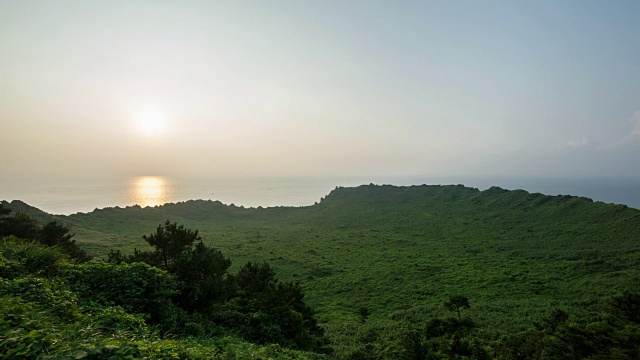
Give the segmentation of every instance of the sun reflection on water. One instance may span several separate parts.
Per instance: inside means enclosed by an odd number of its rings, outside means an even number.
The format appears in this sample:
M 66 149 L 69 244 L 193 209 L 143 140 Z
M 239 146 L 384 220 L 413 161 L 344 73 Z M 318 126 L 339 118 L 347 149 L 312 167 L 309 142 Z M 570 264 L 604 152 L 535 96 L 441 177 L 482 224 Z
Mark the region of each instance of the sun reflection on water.
M 159 176 L 145 176 L 141 177 L 137 177 L 132 179 L 129 186 L 129 193 L 130 202 L 141 206 L 141 207 L 162 205 L 172 201 L 171 196 L 171 184 L 166 178 Z

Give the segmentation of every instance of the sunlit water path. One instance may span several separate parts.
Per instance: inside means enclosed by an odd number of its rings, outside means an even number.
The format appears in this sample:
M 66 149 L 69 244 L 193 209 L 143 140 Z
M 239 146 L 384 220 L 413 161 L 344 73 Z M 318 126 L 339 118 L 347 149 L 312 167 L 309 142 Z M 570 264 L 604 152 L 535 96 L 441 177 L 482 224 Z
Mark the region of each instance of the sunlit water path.
M 142 206 L 142 207 L 162 205 L 173 201 L 172 190 L 173 192 L 173 187 L 171 183 L 167 178 L 159 176 L 145 176 L 133 178 L 129 183 L 128 190 L 127 204 L 136 204 Z
M 462 184 L 483 190 L 491 186 L 498 186 L 508 189 L 519 189 L 551 195 L 565 194 L 589 197 L 597 201 L 623 204 L 640 209 L 640 181 L 632 179 L 565 178 L 561 179 L 471 178 L 393 177 L 299 177 L 178 179 L 160 176 L 139 176 L 133 178 L 116 180 L 48 181 L 37 180 L 29 181 L 0 181 L 0 200 L 11 200 L 18 199 L 48 212 L 56 214 L 69 214 L 79 212 L 89 212 L 97 208 L 139 205 L 144 207 L 195 199 L 218 200 L 226 204 L 242 205 L 247 207 L 294 206 L 307 206 L 319 201 L 337 186 L 356 186 L 369 183 L 403 185 L 438 184 Z

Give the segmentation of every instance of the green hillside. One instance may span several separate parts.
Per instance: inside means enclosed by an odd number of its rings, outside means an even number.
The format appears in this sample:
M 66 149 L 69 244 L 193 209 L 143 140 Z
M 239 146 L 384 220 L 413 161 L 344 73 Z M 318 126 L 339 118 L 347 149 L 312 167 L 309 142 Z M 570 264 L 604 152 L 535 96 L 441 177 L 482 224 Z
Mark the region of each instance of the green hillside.
M 190 201 L 153 208 L 128 207 L 96 210 L 90 213 L 54 217 L 70 226 L 78 243 L 94 255 L 104 256 L 112 249 L 120 249 L 125 253 L 149 248 L 142 238 L 167 219 L 199 230 L 206 244 L 220 250 L 233 261 L 232 270 L 249 261 L 268 261 L 281 278 L 300 282 L 306 294 L 307 302 L 317 310 L 317 316 L 340 355 L 354 352 L 363 342 L 354 340 L 359 332 L 374 329 L 380 332 L 404 319 L 416 323 L 453 315 L 441 305 L 451 296 L 459 294 L 468 297 L 471 307 L 462 312 L 484 331 L 491 334 L 523 332 L 555 309 L 562 309 L 576 319 L 603 309 L 611 297 L 640 286 L 640 211 L 623 206 L 594 202 L 587 198 L 533 194 L 521 190 L 509 191 L 495 187 L 482 191 L 460 185 L 403 187 L 367 185 L 354 188 L 337 188 L 316 205 L 305 207 L 243 208 L 212 201 Z M 370 313 L 364 325 L 360 312 L 363 307 Z
M 112 208 L 63 217 L 77 234 L 77 241 L 88 246 L 96 255 L 104 255 L 113 247 L 127 252 L 147 246 L 140 237 L 167 219 L 199 230 L 207 243 L 223 251 L 238 265 L 250 260 L 267 260 L 282 276 L 303 282 L 310 300 L 320 309 L 321 318 L 330 321 L 356 316 L 354 309 L 368 305 L 376 316 L 419 305 L 439 304 L 448 294 L 463 292 L 474 299 L 475 310 L 494 319 L 493 324 L 508 328 L 529 325 L 531 317 L 553 304 L 569 305 L 577 300 L 588 301 L 630 286 L 640 280 L 640 211 L 621 205 L 610 205 L 570 196 L 553 197 L 495 188 L 482 191 L 461 186 L 425 186 L 403 187 L 369 185 L 356 188 L 337 188 L 317 205 L 298 208 L 240 208 L 209 201 L 191 201 L 154 208 Z M 496 316 L 505 319 L 496 323 Z M 514 320 L 512 312 L 520 314 Z

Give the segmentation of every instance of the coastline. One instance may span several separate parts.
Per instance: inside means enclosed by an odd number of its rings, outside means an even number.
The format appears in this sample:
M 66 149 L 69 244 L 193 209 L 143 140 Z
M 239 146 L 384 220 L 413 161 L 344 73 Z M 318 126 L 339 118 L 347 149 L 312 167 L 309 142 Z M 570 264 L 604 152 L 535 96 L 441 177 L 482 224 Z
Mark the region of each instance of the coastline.
M 167 183 L 167 189 L 162 189 L 164 195 L 151 205 L 169 202 L 177 202 L 195 199 L 214 200 L 245 207 L 302 206 L 312 205 L 337 187 L 352 187 L 370 183 L 403 186 L 418 185 L 459 184 L 484 190 L 492 186 L 496 186 L 510 190 L 522 189 L 531 193 L 541 193 L 547 195 L 567 195 L 587 197 L 595 201 L 626 205 L 630 207 L 640 209 L 640 180 L 625 178 L 515 178 L 461 177 L 395 176 L 319 177 L 247 177 L 171 179 Z M 49 213 L 67 215 L 79 212 L 89 212 L 97 208 L 133 206 L 141 201 L 133 195 L 141 189 L 135 189 L 131 179 L 113 180 L 96 180 L 75 181 L 5 181 L 0 184 L 2 201 L 20 200 Z

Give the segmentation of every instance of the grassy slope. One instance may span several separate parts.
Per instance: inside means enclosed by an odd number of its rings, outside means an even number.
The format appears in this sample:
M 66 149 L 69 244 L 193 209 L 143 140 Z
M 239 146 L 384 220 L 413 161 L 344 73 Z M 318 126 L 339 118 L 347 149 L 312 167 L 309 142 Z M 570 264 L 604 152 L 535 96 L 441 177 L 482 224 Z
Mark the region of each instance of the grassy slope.
M 555 307 L 579 313 L 581 306 L 607 297 L 622 289 L 636 287 L 640 282 L 640 211 L 620 205 L 609 205 L 575 197 L 554 197 L 495 188 L 484 191 L 458 186 L 428 186 L 400 187 L 371 185 L 354 188 L 338 188 L 317 205 L 299 208 L 243 209 L 209 201 L 192 201 L 155 208 L 113 208 L 58 218 L 73 226 L 79 242 L 95 254 L 104 255 L 111 247 L 129 251 L 146 246 L 140 235 L 151 233 L 160 222 L 169 219 L 199 230 L 207 243 L 222 250 L 238 267 L 246 261 L 268 261 L 275 267 L 280 278 L 300 281 L 306 291 L 308 300 L 319 312 L 319 318 L 329 326 L 358 318 L 355 311 L 361 306 L 368 306 L 374 319 L 381 319 L 398 310 L 421 311 L 436 315 L 443 315 L 442 303 L 449 295 L 460 293 L 468 296 L 473 307 L 466 312 L 480 322 L 503 331 L 525 328 Z

